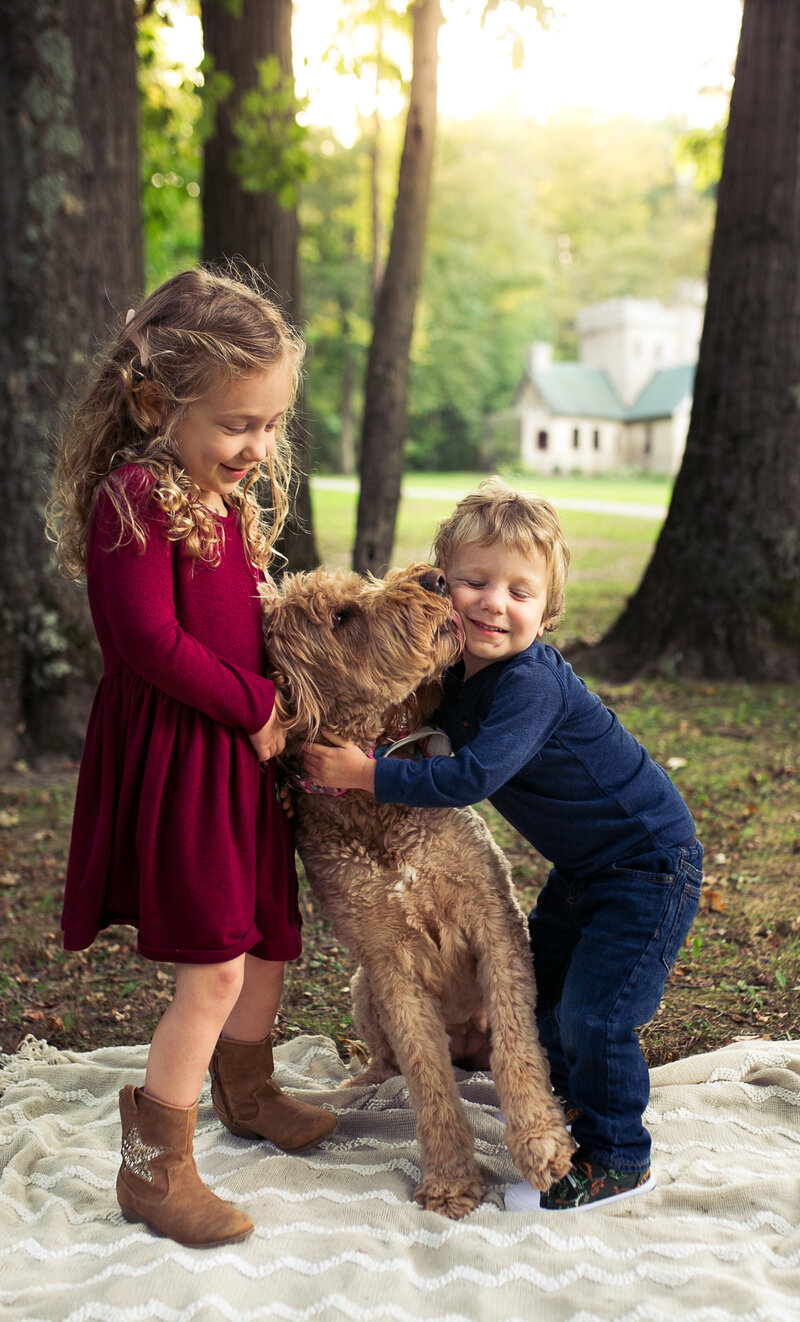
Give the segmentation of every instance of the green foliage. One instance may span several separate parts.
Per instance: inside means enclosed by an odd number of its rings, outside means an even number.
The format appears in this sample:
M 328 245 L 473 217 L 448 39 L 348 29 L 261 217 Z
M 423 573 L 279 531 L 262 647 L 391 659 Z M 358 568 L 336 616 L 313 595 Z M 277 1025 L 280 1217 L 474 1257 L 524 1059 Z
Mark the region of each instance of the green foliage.
M 600 122 L 585 110 L 560 113 L 543 126 L 495 115 L 442 126 L 429 223 L 425 270 L 418 308 L 412 362 L 408 458 L 410 466 L 429 469 L 481 465 L 488 417 L 509 407 L 522 371 L 526 346 L 535 339 L 552 340 L 560 357 L 576 354 L 575 315 L 581 306 L 623 295 L 672 299 L 677 281 L 704 277 L 713 219 L 713 200 L 689 189 L 676 166 L 674 151 L 682 126 L 673 123 L 647 124 L 628 117 Z M 507 445 L 495 462 L 510 459 Z
M 517 5 L 521 10 L 530 9 L 534 10 L 538 22 L 544 29 L 549 26 L 554 16 L 554 7 L 543 0 L 516 0 Z M 484 0 L 484 6 L 481 20 L 484 25 L 488 14 L 499 10 L 502 0 Z
M 574 319 L 580 306 L 623 295 L 671 299 L 678 280 L 704 277 L 714 213 L 713 199 L 690 188 L 674 154 L 684 128 L 678 123 L 647 124 L 629 117 L 599 122 L 586 110 L 564 112 L 543 126 L 492 115 L 440 127 L 422 287 L 417 306 L 411 372 L 408 467 L 429 470 L 482 466 L 488 417 L 509 407 L 522 370 L 527 344 L 536 339 L 552 340 L 561 358 L 576 354 Z M 369 336 L 369 140 L 344 149 L 330 133 L 318 131 L 310 139 L 312 164 L 301 202 L 305 314 L 314 351 L 310 362 L 308 396 L 314 418 L 315 464 L 335 468 L 343 362 L 348 352 L 361 369 Z M 385 162 L 384 195 L 391 198 L 396 142 Z M 512 460 L 508 444 L 494 460 Z
M 523 37 L 514 24 L 513 19 L 508 19 L 505 35 L 509 43 L 509 54 L 511 66 L 515 71 L 521 68 L 524 60 L 525 54 Z M 532 10 L 540 27 L 546 30 L 550 27 L 556 12 L 553 6 L 543 0 L 516 0 L 516 6 L 521 11 Z M 488 16 L 500 10 L 501 0 L 485 0 L 481 18 L 481 25 L 485 26 Z
M 285 210 L 292 210 L 297 204 L 299 183 L 308 175 L 309 159 L 306 143 L 307 130 L 297 122 L 297 113 L 305 104 L 295 96 L 293 77 L 284 74 L 277 56 L 273 55 L 258 63 L 258 86 L 243 93 L 234 120 L 234 132 L 239 144 L 231 159 L 231 165 L 238 176 L 243 189 L 248 192 L 267 192 L 274 196 Z
M 196 127 L 199 143 L 204 144 L 215 131 L 219 107 L 234 93 L 234 81 L 232 76 L 224 71 L 216 69 L 212 55 L 205 54 L 199 68 L 202 81 L 200 96 L 201 111 Z
M 314 465 L 337 469 L 340 457 L 342 418 L 348 407 L 360 413 L 364 372 L 371 331 L 370 252 L 368 191 L 369 159 L 363 140 L 350 149 L 340 146 L 328 131 L 311 130 L 309 138 L 311 169 L 301 197 L 301 260 L 304 274 L 305 328 L 310 350 L 305 404 L 314 445 Z M 351 381 L 353 393 L 348 403 L 345 393 Z
M 709 129 L 695 129 L 681 136 L 676 146 L 676 158 L 678 165 L 689 171 L 692 177 L 693 185 L 699 192 L 714 197 L 721 173 L 727 122 L 721 121 Z
M 151 289 L 175 272 L 198 261 L 201 235 L 200 195 L 201 141 L 198 131 L 201 109 L 197 88 L 203 79 L 197 70 L 169 59 L 162 32 L 170 20 L 171 6 L 161 4 L 138 23 L 141 178 L 147 285 Z
M 406 79 L 399 64 L 386 52 L 385 39 L 388 32 L 400 32 L 410 39 L 412 27 L 410 20 L 412 5 L 399 9 L 383 0 L 345 0 L 338 25 L 335 41 L 326 53 L 326 58 L 340 75 L 354 75 L 361 79 L 371 72 L 377 86 L 382 84 L 403 85 Z M 374 35 L 372 46 L 367 51 L 363 50 L 363 33 L 369 29 Z
M 486 450 L 493 463 L 513 461 L 513 438 L 501 421 L 492 429 L 486 420 L 509 409 L 531 340 L 552 340 L 558 358 L 575 355 L 575 313 L 583 305 L 622 295 L 671 299 L 677 280 L 703 278 L 713 221 L 712 136 L 708 135 L 707 176 L 696 166 L 702 134 L 688 135 L 682 123 L 646 124 L 628 117 L 602 122 L 586 109 L 561 112 L 544 125 L 496 114 L 440 125 L 422 287 L 417 307 L 411 367 L 408 466 L 424 471 L 482 467 Z M 299 203 L 305 319 L 310 348 L 306 402 L 315 468 L 337 469 L 348 413 L 358 429 L 372 312 L 372 164 L 375 124 L 365 119 L 362 138 L 352 147 L 340 144 L 332 132 L 298 126 L 295 91 L 274 58 L 260 66 L 258 87 L 245 94 L 236 118 L 236 167 L 245 189 L 270 191 L 287 207 Z M 231 80 L 204 61 L 199 71 L 170 59 L 162 36 L 173 12 L 196 6 L 196 0 L 162 0 L 139 25 L 142 171 L 148 286 L 196 260 L 200 251 L 202 146 L 221 101 L 233 93 Z M 396 47 L 387 36 L 398 24 L 408 31 L 408 7 L 377 0 L 349 0 L 338 45 L 340 71 L 382 84 L 402 82 Z M 403 117 L 382 124 L 379 157 L 379 211 L 388 219 L 393 208 Z M 375 30 L 372 49 L 355 41 L 367 23 Z

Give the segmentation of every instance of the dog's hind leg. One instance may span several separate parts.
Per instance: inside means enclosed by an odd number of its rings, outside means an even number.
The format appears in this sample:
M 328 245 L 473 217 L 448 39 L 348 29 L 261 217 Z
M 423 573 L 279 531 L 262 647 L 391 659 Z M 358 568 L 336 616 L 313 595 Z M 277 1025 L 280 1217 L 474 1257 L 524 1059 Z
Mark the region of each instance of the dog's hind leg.
M 364 1071 L 340 1086 L 345 1087 L 361 1087 L 368 1084 L 378 1084 L 400 1072 L 388 1039 L 380 1021 L 378 1010 L 371 992 L 368 977 L 363 967 L 359 967 L 350 982 L 355 1032 L 364 1043 L 369 1053 L 369 1061 Z
M 515 920 L 510 934 L 508 914 L 498 905 L 497 912 L 483 910 L 480 937 L 472 943 L 478 966 L 478 977 L 485 997 L 491 1029 L 491 1069 L 506 1122 L 506 1142 L 514 1162 L 534 1188 L 544 1190 L 568 1172 L 575 1145 L 566 1129 L 562 1110 L 551 1088 L 547 1060 L 539 1042 L 535 1016 L 535 986 L 530 952 L 521 926 Z
M 381 1019 L 389 1035 L 398 1064 L 407 1084 L 411 1103 L 417 1115 L 417 1136 L 420 1149 L 422 1179 L 413 1196 L 423 1207 L 455 1219 L 462 1217 L 474 1209 L 482 1199 L 483 1187 L 474 1156 L 474 1137 L 458 1093 L 449 1056 L 449 1041 L 444 1023 L 433 998 L 416 982 L 410 984 L 409 973 L 384 959 L 378 974 L 370 967 L 368 972 Z

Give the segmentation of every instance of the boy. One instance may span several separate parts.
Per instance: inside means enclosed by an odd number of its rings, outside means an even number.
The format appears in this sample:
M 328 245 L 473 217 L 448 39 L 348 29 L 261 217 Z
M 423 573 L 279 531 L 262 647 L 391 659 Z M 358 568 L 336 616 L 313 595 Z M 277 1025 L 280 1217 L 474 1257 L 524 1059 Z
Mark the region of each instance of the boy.
M 578 1146 L 571 1172 L 540 1197 L 527 1183 L 512 1187 L 505 1199 L 510 1209 L 570 1210 L 629 1197 L 652 1188 L 650 1137 L 641 1120 L 649 1097 L 649 1077 L 636 1032 L 657 1010 L 668 973 L 691 925 L 700 897 L 703 849 L 695 838 L 694 822 L 671 780 L 555 650 L 539 641 L 561 618 L 569 556 L 557 514 L 544 499 L 519 495 L 494 477 L 461 502 L 440 527 L 433 546 L 437 565 L 444 571 L 466 635 L 462 659 L 445 674 L 441 705 L 432 719 L 450 737 L 455 755 L 422 761 L 368 758 L 356 745 L 328 736 L 337 746 L 307 745 L 306 772 L 318 783 L 373 792 L 378 801 L 430 807 L 461 807 L 486 798 L 553 866 L 528 921 L 538 993 L 537 1018 L 555 1089 L 562 1100 Z

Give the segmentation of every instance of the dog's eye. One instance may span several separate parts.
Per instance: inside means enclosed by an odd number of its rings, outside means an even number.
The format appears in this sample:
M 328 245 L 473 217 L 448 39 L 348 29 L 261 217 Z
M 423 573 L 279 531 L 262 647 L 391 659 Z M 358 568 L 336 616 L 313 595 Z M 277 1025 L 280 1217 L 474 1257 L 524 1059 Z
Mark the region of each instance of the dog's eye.
M 352 619 L 353 615 L 352 610 L 346 608 L 333 613 L 332 624 L 334 631 L 342 628 Z

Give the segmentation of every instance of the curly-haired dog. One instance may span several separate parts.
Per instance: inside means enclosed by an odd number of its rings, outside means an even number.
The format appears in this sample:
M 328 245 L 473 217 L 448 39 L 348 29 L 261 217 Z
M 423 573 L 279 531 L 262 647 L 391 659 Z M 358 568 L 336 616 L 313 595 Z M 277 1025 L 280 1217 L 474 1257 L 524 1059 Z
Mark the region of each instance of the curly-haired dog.
M 370 1066 L 355 1082 L 379 1082 L 399 1071 L 404 1075 L 416 1113 L 423 1177 L 414 1197 L 425 1207 L 452 1217 L 464 1216 L 478 1204 L 484 1191 L 474 1157 L 474 1141 L 461 1104 L 452 1069 L 447 1026 L 489 1021 L 494 1081 L 507 1122 L 505 1138 L 514 1161 L 535 1188 L 544 1189 L 568 1171 L 573 1144 L 549 1082 L 548 1066 L 538 1042 L 534 1013 L 535 989 L 523 915 L 513 896 L 509 868 L 481 818 L 472 809 L 418 809 L 378 803 L 362 792 L 310 793 L 298 788 L 293 795 L 298 849 L 311 887 L 338 938 L 361 964 L 353 983 L 355 1025 L 370 1051 Z M 297 786 L 303 778 L 300 744 L 325 727 L 370 748 L 399 737 L 409 723 L 422 719 L 426 684 L 429 712 L 435 704 L 438 676 L 461 652 L 461 631 L 440 573 L 418 565 L 379 581 L 348 573 L 313 572 L 286 577 L 277 597 L 265 599 L 266 641 L 282 715 L 293 724 L 285 759 Z

